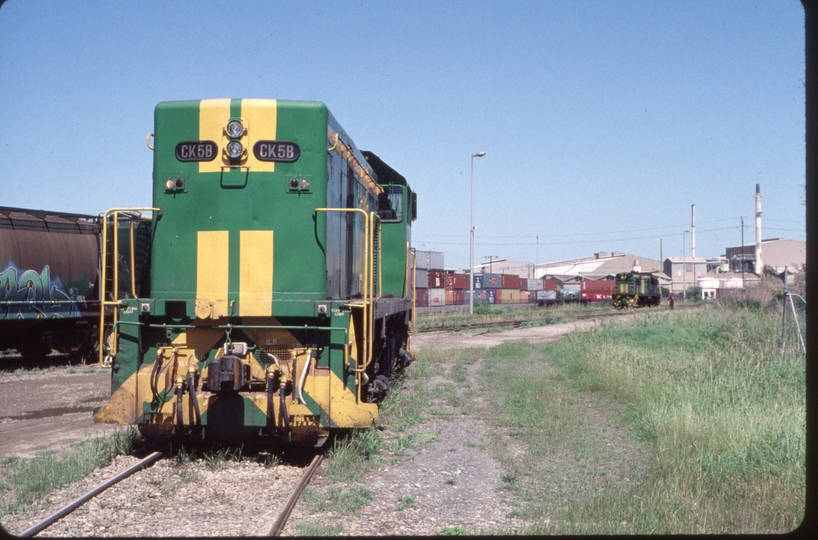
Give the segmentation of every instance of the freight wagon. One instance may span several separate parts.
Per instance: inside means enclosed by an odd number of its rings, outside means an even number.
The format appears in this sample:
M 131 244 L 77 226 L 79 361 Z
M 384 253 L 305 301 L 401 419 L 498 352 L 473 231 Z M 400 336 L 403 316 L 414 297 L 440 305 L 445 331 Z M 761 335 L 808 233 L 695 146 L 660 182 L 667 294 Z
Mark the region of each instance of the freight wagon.
M 0 340 L 0 350 L 15 349 L 27 360 L 41 360 L 53 349 L 77 359 L 84 359 L 92 355 L 98 339 L 96 326 L 99 315 L 98 285 L 100 218 L 96 216 L 0 207 Z

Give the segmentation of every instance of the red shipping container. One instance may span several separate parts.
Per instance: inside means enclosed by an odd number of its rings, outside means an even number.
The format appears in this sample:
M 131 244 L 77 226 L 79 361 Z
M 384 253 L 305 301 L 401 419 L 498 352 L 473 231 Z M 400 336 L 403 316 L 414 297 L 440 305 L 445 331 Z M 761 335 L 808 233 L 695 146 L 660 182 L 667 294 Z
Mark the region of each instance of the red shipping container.
M 444 288 L 445 278 L 444 279 L 445 274 L 443 271 L 433 270 L 428 270 L 428 288 Z
M 501 289 L 513 289 L 520 290 L 520 276 L 515 274 L 501 274 Z
M 558 281 L 555 279 L 543 279 L 543 290 L 551 290 L 555 291 L 558 290 Z
M 465 274 L 447 273 L 445 276 L 445 288 L 451 290 L 463 290 L 468 289 L 469 282 L 468 281 L 468 276 Z
M 464 305 L 464 290 L 449 289 L 445 289 L 445 301 L 446 305 Z
M 520 303 L 529 303 L 529 297 L 530 299 L 529 291 L 525 290 L 527 291 L 521 291 L 520 294 Z
M 416 288 L 416 307 L 428 307 L 428 289 L 424 288 Z
M 613 293 L 615 285 L 615 281 L 606 279 L 604 280 L 585 280 L 580 283 L 580 291 L 591 291 L 608 293 L 609 295 Z

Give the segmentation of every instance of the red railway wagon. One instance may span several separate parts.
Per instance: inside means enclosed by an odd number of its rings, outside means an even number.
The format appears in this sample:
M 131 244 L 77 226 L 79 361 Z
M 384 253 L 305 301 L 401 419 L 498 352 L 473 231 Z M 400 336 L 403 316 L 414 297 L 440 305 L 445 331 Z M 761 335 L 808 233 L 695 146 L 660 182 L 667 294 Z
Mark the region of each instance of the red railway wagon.
M 586 280 L 581 282 L 580 287 L 580 301 L 584 303 L 597 303 L 611 301 L 616 281 L 605 279 L 603 280 Z

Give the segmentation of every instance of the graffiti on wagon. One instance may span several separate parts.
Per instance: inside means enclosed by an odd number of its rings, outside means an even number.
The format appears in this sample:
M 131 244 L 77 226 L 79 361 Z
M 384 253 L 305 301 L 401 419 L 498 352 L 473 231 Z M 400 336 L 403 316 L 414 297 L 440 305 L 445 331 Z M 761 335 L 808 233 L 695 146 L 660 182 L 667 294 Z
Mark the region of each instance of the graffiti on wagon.
M 70 286 L 66 289 L 59 278 L 51 280 L 49 264 L 45 266 L 40 273 L 32 269 L 20 269 L 11 262 L 0 273 L 0 319 L 13 319 L 75 317 L 80 316 L 80 310 L 77 304 L 85 301 L 85 295 L 80 295 L 77 287 Z

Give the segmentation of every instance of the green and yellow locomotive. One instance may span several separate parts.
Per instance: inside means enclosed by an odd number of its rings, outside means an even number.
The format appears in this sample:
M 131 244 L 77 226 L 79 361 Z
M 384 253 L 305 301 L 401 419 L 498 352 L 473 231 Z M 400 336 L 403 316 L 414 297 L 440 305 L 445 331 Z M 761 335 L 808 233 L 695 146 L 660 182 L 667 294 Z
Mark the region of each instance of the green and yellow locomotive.
M 112 366 L 112 393 L 109 403 L 94 412 L 95 422 L 134 423 L 150 438 L 188 436 L 247 442 L 320 440 L 334 429 L 369 427 L 377 419 L 378 403 L 387 394 L 391 372 L 413 361 L 409 339 L 414 294 L 411 225 L 416 217 L 416 197 L 403 177 L 372 153 L 359 151 L 323 103 L 256 99 L 217 99 L 160 103 L 155 110 L 152 228 L 148 283 L 128 298 L 107 298 L 116 307 L 101 363 Z M 115 257 L 127 261 L 130 255 L 119 252 Z
M 658 280 L 654 275 L 648 272 L 633 272 L 617 274 L 615 283 L 614 292 L 612 296 L 612 307 L 620 309 L 630 307 L 654 306 L 659 305 L 661 292 Z

